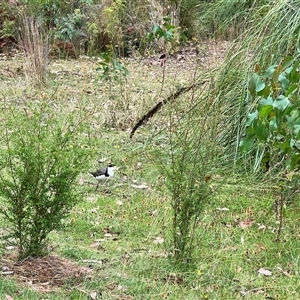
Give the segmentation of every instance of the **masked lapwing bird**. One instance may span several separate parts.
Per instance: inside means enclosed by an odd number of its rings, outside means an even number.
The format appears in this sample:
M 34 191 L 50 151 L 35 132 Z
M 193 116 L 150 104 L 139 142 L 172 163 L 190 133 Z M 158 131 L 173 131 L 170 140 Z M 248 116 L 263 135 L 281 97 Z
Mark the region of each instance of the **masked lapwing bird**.
M 110 179 L 114 176 L 114 165 L 110 163 L 106 168 L 101 168 L 98 170 L 94 172 L 89 172 L 98 182 L 97 186 L 96 187 L 95 191 L 97 190 L 99 185 L 101 182 L 105 182 L 107 187 L 109 184 Z

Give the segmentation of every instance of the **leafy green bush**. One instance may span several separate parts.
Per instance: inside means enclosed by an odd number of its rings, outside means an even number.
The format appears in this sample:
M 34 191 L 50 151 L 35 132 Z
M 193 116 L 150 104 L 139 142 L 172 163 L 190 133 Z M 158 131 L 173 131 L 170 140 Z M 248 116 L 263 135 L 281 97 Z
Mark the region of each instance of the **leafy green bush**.
M 99 67 L 95 70 L 100 71 L 102 71 L 102 79 L 110 81 L 111 84 L 113 82 L 111 81 L 116 81 L 120 83 L 124 80 L 125 80 L 129 73 L 128 69 L 119 61 L 121 60 L 116 59 L 114 54 L 113 51 L 109 51 L 111 52 L 104 52 L 101 56 L 103 60 L 99 62 Z
M 84 16 L 79 9 L 75 9 L 74 13 L 68 14 L 66 15 L 55 19 L 56 30 L 54 34 L 54 38 L 57 39 L 69 42 L 71 42 L 77 52 L 80 50 L 80 44 L 82 40 L 86 38 L 86 34 L 83 29 L 84 23 Z
M 285 200 L 290 198 L 294 192 L 298 192 L 298 188 L 300 164 L 300 104 L 299 100 L 300 92 L 299 85 L 300 79 L 299 70 L 300 60 L 292 57 L 288 56 L 279 63 L 271 66 L 263 73 L 257 64 L 257 72 L 253 74 L 250 80 L 248 89 L 254 103 L 256 103 L 254 111 L 248 114 L 246 126 L 246 137 L 241 141 L 240 145 L 241 151 L 247 151 L 254 148 L 256 153 L 255 168 L 264 165 L 267 172 L 273 174 L 272 181 L 279 185 L 281 192 L 280 202 L 276 204 L 280 207 L 279 216 L 281 220 L 277 238 L 278 241 L 282 224 L 283 211 Z M 296 187 L 295 191 L 292 187 Z
M 246 88 L 253 73 L 253 67 L 257 64 L 264 70 L 283 57 L 295 52 L 299 34 L 300 6 L 300 2 L 294 1 L 292 6 L 290 1 L 276 1 L 251 11 L 253 14 L 248 20 L 252 24 L 242 36 L 233 43 L 229 49 L 223 64 L 219 66 L 217 72 L 213 74 L 216 79 L 216 84 L 209 92 L 210 96 L 218 102 L 224 118 L 222 122 L 222 132 L 219 133 L 219 140 L 226 149 L 226 161 L 230 163 L 230 169 L 234 163 L 237 168 L 238 167 L 249 170 L 252 159 L 253 158 L 239 155 L 239 144 L 244 135 L 245 129 L 246 118 L 248 114 L 253 108 L 252 98 Z
M 169 50 L 167 49 L 168 44 L 171 45 L 171 48 L 174 48 L 175 46 L 180 44 L 180 42 L 186 42 L 186 38 L 184 34 L 185 33 L 180 32 L 180 28 L 175 26 L 170 23 L 170 18 L 168 17 L 164 17 L 163 20 L 164 21 L 162 25 L 154 25 L 153 24 L 152 29 L 148 34 L 148 39 L 150 43 L 154 42 L 155 46 L 159 46 L 159 41 L 162 40 L 162 46 L 160 50 L 165 51 Z
M 1 213 L 8 224 L 8 234 L 5 238 L 7 241 L 17 245 L 19 258 L 31 255 L 36 256 L 46 254 L 47 236 L 53 230 L 61 228 L 63 219 L 80 199 L 74 188 L 78 175 L 87 159 L 87 150 L 80 146 L 76 138 L 81 129 L 81 123 L 69 115 L 64 122 L 60 121 L 59 116 L 53 114 L 47 105 L 42 103 L 36 106 L 32 104 L 24 109 L 5 105 L 1 129 L 3 133 L 1 140 L 1 151 L 0 162 L 1 168 L 0 179 Z
M 250 149 L 255 141 L 264 145 L 269 149 L 265 153 L 272 161 L 272 156 L 270 152 L 274 152 L 285 158 L 285 167 L 291 170 L 300 169 L 300 145 L 297 144 L 300 137 L 300 127 L 299 92 L 299 68 L 300 60 L 294 60 L 292 56 L 288 56 L 279 64 L 270 66 L 266 71 L 261 74 L 260 70 L 251 77 L 248 89 L 253 101 L 257 102 L 255 111 L 248 114 L 246 126 L 247 126 L 245 139 L 240 144 L 242 150 L 246 151 Z M 264 155 L 260 155 L 260 160 L 255 165 L 259 165 Z

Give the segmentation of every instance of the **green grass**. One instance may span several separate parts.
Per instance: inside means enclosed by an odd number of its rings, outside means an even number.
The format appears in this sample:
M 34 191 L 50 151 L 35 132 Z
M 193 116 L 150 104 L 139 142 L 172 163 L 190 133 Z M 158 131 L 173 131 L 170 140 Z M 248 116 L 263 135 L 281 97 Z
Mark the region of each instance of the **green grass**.
M 171 237 L 172 213 L 169 197 L 150 151 L 162 141 L 148 139 L 149 130 L 156 124 L 161 125 L 158 115 L 130 141 L 128 132 L 118 127 L 118 121 L 108 125 L 107 119 L 126 121 L 132 120 L 129 127 L 142 111 L 156 103 L 160 93 L 160 69 L 150 69 L 136 63 L 125 88 L 131 109 L 122 113 L 124 96 L 116 86 L 115 95 L 109 95 L 107 85 L 99 80 L 94 63 L 85 61 L 69 62 L 53 61 L 50 67 L 53 72 L 51 76 L 52 83 L 43 89 L 47 100 L 53 102 L 53 109 L 63 115 L 71 107 L 83 106 L 93 111 L 89 120 L 90 149 L 95 158 L 81 171 L 85 182 L 75 187 L 82 193 L 82 200 L 65 221 L 65 229 L 51 233 L 49 240 L 53 253 L 93 269 L 92 275 L 87 276 L 81 284 L 69 282 L 64 286 L 46 294 L 21 286 L 11 277 L 0 277 L 0 298 L 4 300 L 7 294 L 16 299 L 91 299 L 90 294 L 96 291 L 99 299 L 212 299 L 300 299 L 299 276 L 300 216 L 297 202 L 289 204 L 280 243 L 274 242 L 278 225 L 272 209 L 275 198 L 266 187 L 234 175 L 214 174 L 211 184 L 216 190 L 212 198 L 206 206 L 198 225 L 195 259 L 190 265 L 175 263 L 168 255 L 172 245 Z M 4 78 L 1 84 L 2 94 L 10 102 L 24 103 L 41 97 L 42 93 L 22 84 L 22 76 L 11 79 Z M 86 172 L 98 166 L 97 159 L 105 157 L 113 161 L 119 167 L 110 186 L 111 194 L 103 194 L 100 187 L 95 193 L 96 182 Z M 165 87 L 167 95 L 175 81 L 170 71 Z M 272 271 L 272 276 L 258 275 L 260 267 Z M 253 220 L 252 226 L 242 228 L 239 222 Z M 114 115 L 104 107 L 107 103 L 116 110 Z M 7 62 L 12 68 L 21 61 Z M 146 189 L 137 188 L 142 184 L 147 185 Z M 146 73 L 146 81 L 139 80 Z M 180 72 L 190 73 L 188 68 Z M 260 229 L 260 225 L 265 225 L 266 229 Z M 143 94 L 136 86 L 144 89 Z M 4 258 L 8 251 L 1 253 Z

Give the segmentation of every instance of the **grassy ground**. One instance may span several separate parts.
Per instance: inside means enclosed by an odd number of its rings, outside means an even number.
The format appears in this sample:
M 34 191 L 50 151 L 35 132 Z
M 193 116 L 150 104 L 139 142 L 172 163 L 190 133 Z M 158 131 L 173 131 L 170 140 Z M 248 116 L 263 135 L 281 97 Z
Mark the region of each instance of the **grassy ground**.
M 155 126 L 163 126 L 158 116 L 138 132 L 134 139 L 129 139 L 129 130 L 136 119 L 149 108 L 171 92 L 174 85 L 181 85 L 193 78 L 197 65 L 196 61 L 191 60 L 181 63 L 173 61 L 166 69 L 163 83 L 163 70 L 157 61 L 128 61 L 129 77 L 126 86 L 114 85 L 111 90 L 108 84 L 101 81 L 95 69 L 97 65 L 94 60 L 84 59 L 77 61 L 53 61 L 50 65 L 49 87 L 39 90 L 34 89 L 25 83 L 23 75 L 16 72 L 22 64 L 21 60 L 1 61 L 1 89 L 3 97 L 18 104 L 37 99 L 53 101 L 53 108 L 63 115 L 69 109 L 79 106 L 92 110 L 89 131 L 94 158 L 82 173 L 76 188 L 82 192 L 82 201 L 65 221 L 66 225 L 63 231 L 53 232 L 50 237 L 51 253 L 68 259 L 92 270 L 81 282 L 71 280 L 59 287 L 46 288 L 37 284 L 20 284 L 14 277 L 0 276 L 0 299 L 7 299 L 50 299 L 243 299 L 300 299 L 299 264 L 300 229 L 299 208 L 295 202 L 289 205 L 280 243 L 275 242 L 278 223 L 272 208 L 275 198 L 263 185 L 252 184 L 242 177 L 233 174 L 225 179 L 223 174 L 213 174 L 212 185 L 217 187 L 212 199 L 207 205 L 198 225 L 196 260 L 192 265 L 174 264 L 168 255 L 171 244 L 172 211 L 164 183 L 148 150 L 154 148 L 158 140 L 148 139 L 148 135 Z M 119 167 L 110 186 L 110 193 L 104 193 L 103 189 L 95 190 L 96 182 L 86 173 L 98 166 L 98 160 L 105 158 L 112 161 Z M 6 257 L 11 250 L 6 249 L 1 256 Z

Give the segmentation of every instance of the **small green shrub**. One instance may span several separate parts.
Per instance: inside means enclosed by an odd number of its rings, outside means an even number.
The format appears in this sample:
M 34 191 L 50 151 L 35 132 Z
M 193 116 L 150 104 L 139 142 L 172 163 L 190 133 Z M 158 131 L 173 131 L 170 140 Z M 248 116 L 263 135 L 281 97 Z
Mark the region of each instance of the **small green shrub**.
M 160 50 L 164 51 L 168 50 L 168 44 L 170 45 L 172 49 L 181 42 L 186 42 L 186 36 L 182 33 L 180 32 L 180 28 L 173 25 L 169 22 L 171 21 L 169 17 L 164 17 L 162 26 L 158 25 L 154 25 L 152 26 L 152 30 L 148 35 L 148 39 L 150 43 L 154 43 L 156 46 L 160 44 L 159 42 L 162 41 L 162 45 Z
M 54 38 L 72 43 L 77 51 L 78 52 L 79 51 L 80 41 L 85 38 L 86 38 L 86 35 L 83 29 L 84 23 L 84 16 L 79 9 L 76 9 L 73 13 L 65 15 L 55 19 L 56 30 L 54 34 Z
M 1 167 L 0 180 L 1 213 L 7 222 L 9 234 L 4 238 L 9 242 L 17 245 L 19 258 L 25 257 L 29 255 L 38 256 L 47 253 L 47 237 L 50 232 L 61 228 L 63 220 L 75 204 L 80 200 L 74 188 L 78 174 L 82 169 L 87 157 L 87 149 L 80 146 L 77 140 L 77 135 L 81 130 L 80 121 L 75 121 L 72 115 L 68 116 L 64 122 L 60 121 L 58 116 L 51 112 L 47 105 L 42 103 L 36 106 L 32 105 L 24 109 L 5 105 L 1 129 L 3 133 L 1 140 L 1 150 L 0 163 Z
M 2 25 L 2 29 L 0 31 L 0 38 L 9 38 L 13 37 L 14 38 L 16 37 L 17 27 L 16 22 L 13 20 L 4 20 L 4 21 Z
M 199 233 L 198 227 L 202 214 L 212 195 L 213 191 L 210 186 L 210 180 L 214 167 L 216 167 L 216 156 L 219 150 L 215 141 L 215 129 L 217 117 L 213 117 L 214 102 L 201 102 L 201 107 L 197 105 L 198 109 L 187 113 L 179 121 L 176 115 L 180 110 L 179 105 L 174 103 L 170 109 L 170 118 L 169 122 L 170 126 L 161 137 L 164 142 L 156 155 L 159 170 L 166 180 L 166 188 L 171 202 L 173 223 L 171 228 L 172 242 L 172 251 L 176 262 L 192 262 L 195 252 L 195 248 L 201 244 L 201 241 L 197 238 Z M 185 101 L 191 101 L 192 104 L 196 102 L 193 94 L 190 99 L 186 96 Z
M 246 125 L 246 135 L 240 144 L 241 151 L 248 151 L 254 148 L 255 154 L 255 169 L 259 168 L 261 165 L 265 167 L 265 171 L 272 174 L 272 181 L 276 183 L 280 189 L 280 201 L 275 204 L 279 207 L 278 214 L 280 218 L 277 240 L 279 239 L 282 223 L 284 205 L 287 199 L 290 199 L 293 193 L 298 191 L 300 163 L 300 104 L 299 100 L 300 92 L 299 85 L 300 77 L 299 72 L 300 60 L 292 57 L 288 56 L 279 63 L 271 66 L 265 71 L 261 71 L 259 65 L 256 66 L 257 72 L 253 74 L 250 80 L 248 89 L 253 103 L 256 103 L 254 110 L 248 114 Z
M 109 52 L 104 52 L 101 56 L 103 60 L 99 62 L 99 67 L 95 70 L 100 71 L 102 71 L 102 76 L 101 74 L 102 79 L 109 81 L 111 86 L 114 81 L 121 83 L 125 80 L 129 73 L 128 69 L 121 63 L 121 61 L 116 58 L 112 50 Z

